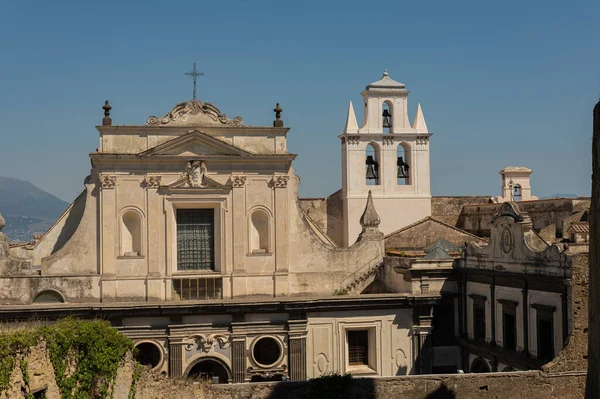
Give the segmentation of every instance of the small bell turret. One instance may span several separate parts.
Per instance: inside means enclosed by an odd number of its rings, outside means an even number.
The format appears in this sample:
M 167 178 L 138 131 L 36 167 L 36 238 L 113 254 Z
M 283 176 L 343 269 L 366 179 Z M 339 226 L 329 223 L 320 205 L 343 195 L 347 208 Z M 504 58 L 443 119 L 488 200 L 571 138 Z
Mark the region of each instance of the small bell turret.
M 403 157 L 398 157 L 397 160 L 397 178 L 409 179 L 409 165 L 403 161 Z
M 382 116 L 383 118 L 383 128 L 391 128 L 392 126 L 391 114 L 388 109 L 384 109 L 383 112 Z
M 366 179 L 369 180 L 374 180 L 378 179 L 378 162 L 375 161 L 372 155 L 368 155 L 366 161 L 367 170 L 366 171 Z

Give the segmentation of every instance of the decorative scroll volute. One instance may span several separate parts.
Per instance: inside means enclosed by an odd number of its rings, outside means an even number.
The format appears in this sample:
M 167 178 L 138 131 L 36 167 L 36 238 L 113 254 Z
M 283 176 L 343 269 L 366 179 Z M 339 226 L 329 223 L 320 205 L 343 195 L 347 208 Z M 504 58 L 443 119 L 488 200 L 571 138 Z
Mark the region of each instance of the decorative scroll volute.
M 226 114 L 220 112 L 217 107 L 207 102 L 203 103 L 199 100 L 190 100 L 192 101 L 183 102 L 176 105 L 171 112 L 167 112 L 164 117 L 150 116 L 147 120 L 147 125 L 158 126 L 166 125 L 179 126 L 243 126 L 243 119 L 238 116 L 232 119 L 228 119 Z

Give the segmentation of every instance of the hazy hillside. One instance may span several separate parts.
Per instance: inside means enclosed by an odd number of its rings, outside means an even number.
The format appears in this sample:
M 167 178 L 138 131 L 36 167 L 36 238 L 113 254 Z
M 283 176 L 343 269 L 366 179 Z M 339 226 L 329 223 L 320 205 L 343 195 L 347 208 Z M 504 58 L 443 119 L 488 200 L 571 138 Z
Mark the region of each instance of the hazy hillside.
M 32 241 L 34 233 L 42 233 L 46 231 L 62 213 L 68 207 L 68 203 L 42 190 L 28 182 L 13 178 L 5 177 L 0 177 L 0 212 L 6 220 L 7 224 L 3 231 L 8 235 L 10 241 Z

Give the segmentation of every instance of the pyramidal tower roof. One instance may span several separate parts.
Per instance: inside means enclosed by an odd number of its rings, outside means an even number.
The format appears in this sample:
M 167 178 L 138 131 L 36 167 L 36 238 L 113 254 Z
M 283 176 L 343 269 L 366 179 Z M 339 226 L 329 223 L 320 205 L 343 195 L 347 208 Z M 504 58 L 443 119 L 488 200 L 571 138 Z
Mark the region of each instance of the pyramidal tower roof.
M 386 68 L 383 73 L 383 75 L 381 79 L 366 86 L 366 91 L 375 90 L 393 90 L 406 91 L 406 86 L 404 83 L 398 82 L 390 78 Z

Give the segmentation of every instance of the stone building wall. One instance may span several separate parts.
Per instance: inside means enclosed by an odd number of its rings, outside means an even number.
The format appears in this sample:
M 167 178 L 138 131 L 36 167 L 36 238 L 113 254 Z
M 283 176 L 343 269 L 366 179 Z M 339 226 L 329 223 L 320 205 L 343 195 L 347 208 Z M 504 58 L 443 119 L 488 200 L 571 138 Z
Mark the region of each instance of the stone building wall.
M 462 210 L 465 205 L 480 204 L 484 204 L 488 203 L 491 197 L 489 196 L 432 196 L 431 212 L 433 218 L 440 220 L 455 227 Z
M 326 198 L 303 198 L 299 199 L 299 203 L 302 210 L 312 218 L 317 224 L 332 240 L 337 246 L 343 246 L 343 205 L 340 189 Z
M 590 202 L 589 198 L 580 198 L 576 199 L 566 198 L 558 198 L 556 199 L 550 199 L 518 202 L 519 207 L 523 212 L 527 212 L 532 220 L 534 230 L 539 231 L 544 227 L 552 224 L 556 225 L 556 232 L 561 237 L 563 233 L 563 220 L 570 217 L 575 213 L 583 211 L 589 208 Z M 456 223 L 456 227 L 477 235 L 488 237 L 490 233 L 490 222 L 493 215 L 498 212 L 502 204 L 473 204 L 464 206 Z

